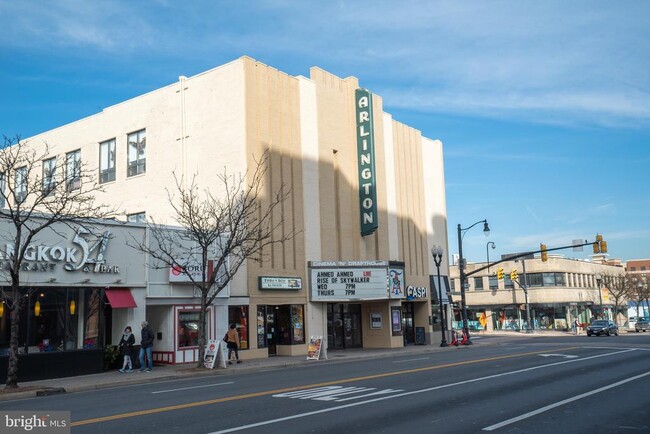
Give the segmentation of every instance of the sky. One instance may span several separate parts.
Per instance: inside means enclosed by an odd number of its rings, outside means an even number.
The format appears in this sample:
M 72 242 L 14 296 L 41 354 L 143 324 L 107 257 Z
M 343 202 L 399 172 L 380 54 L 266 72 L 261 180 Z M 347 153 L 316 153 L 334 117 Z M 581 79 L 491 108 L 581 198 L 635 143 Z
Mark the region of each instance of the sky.
M 650 257 L 650 2 L 642 0 L 612 1 L 407 1 L 358 0 L 284 1 L 113 1 L 59 0 L 55 2 L 0 0 L 0 134 L 25 138 L 101 111 L 106 107 L 177 81 L 179 75 L 191 76 L 246 55 L 292 75 L 309 75 L 309 67 L 317 66 L 341 77 L 358 76 L 360 85 L 383 97 L 384 110 L 397 120 L 422 131 L 423 136 L 443 141 L 450 256 L 458 251 L 456 229 L 487 218 L 492 233 L 485 239 L 480 224 L 464 233 L 463 252 L 470 263 L 486 260 L 486 242 L 495 242 L 490 258 L 509 253 L 537 250 L 542 242 L 550 248 L 570 245 L 574 239 L 593 241 L 599 232 L 608 243 L 609 257 L 625 260 Z M 565 256 L 587 259 L 592 252 L 588 245 L 584 252 L 561 251 Z

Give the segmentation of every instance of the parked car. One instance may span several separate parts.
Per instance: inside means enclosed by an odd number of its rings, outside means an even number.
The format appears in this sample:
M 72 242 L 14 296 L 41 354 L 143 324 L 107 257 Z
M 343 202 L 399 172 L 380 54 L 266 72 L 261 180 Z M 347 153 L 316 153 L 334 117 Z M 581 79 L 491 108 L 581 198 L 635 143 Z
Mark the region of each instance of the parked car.
M 636 332 L 642 332 L 640 331 L 646 332 L 644 331 L 650 330 L 650 317 L 639 317 L 636 322 L 635 324 L 635 328 Z
M 618 326 L 613 322 L 609 320 L 594 320 L 587 328 L 587 336 L 591 336 L 594 335 L 598 336 L 602 334 L 608 336 L 612 335 L 618 336 Z

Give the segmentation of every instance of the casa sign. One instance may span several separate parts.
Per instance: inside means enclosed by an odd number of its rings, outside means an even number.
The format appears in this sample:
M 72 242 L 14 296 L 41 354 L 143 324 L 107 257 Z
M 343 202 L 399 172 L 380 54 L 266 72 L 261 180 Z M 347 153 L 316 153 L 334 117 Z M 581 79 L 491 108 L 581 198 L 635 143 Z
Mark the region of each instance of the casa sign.
M 373 123 L 372 100 L 372 95 L 368 90 L 359 88 L 355 92 L 357 136 L 358 170 L 361 235 L 364 236 L 369 235 L 376 231 L 378 227 L 377 196 L 376 191 L 376 177 Z

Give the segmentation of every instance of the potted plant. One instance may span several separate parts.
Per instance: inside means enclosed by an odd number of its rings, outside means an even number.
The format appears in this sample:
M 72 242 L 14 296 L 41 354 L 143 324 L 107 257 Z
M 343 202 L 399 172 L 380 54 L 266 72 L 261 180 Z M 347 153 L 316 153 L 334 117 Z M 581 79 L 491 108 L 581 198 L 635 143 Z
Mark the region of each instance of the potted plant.
M 115 345 L 106 345 L 104 349 L 104 370 L 109 370 L 113 366 L 117 359 L 120 353 L 119 347 Z

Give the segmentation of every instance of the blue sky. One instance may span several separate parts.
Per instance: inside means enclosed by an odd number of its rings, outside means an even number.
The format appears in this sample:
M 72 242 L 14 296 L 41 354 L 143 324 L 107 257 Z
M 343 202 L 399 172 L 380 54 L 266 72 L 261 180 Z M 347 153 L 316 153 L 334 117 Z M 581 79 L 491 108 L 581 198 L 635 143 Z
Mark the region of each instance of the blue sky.
M 59 0 L 55 2 L 0 0 L 0 134 L 29 136 L 98 112 L 103 108 L 176 81 L 179 75 L 191 76 L 246 54 L 292 75 L 308 75 L 310 66 L 318 66 L 342 77 L 357 76 L 361 85 L 384 97 L 384 108 L 396 118 L 444 142 L 450 254 L 457 253 L 456 223 L 466 226 L 487 218 L 493 231 L 486 240 L 478 225 L 464 236 L 464 252 L 469 261 L 485 260 L 486 241 L 494 241 L 498 247 L 490 255 L 538 249 L 540 241 L 552 247 L 571 244 L 572 239 L 594 239 L 596 232 L 605 235 L 611 258 L 650 258 L 650 15 L 650 2 L 644 1 L 353 1 L 109 1 Z M 564 252 L 569 256 L 587 258 L 589 249 L 582 253 Z

